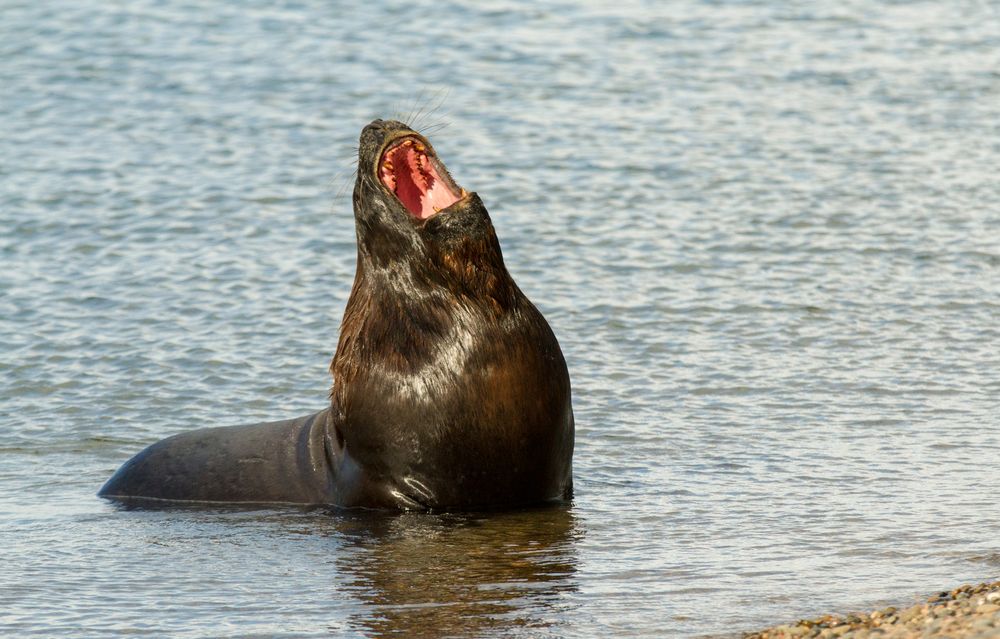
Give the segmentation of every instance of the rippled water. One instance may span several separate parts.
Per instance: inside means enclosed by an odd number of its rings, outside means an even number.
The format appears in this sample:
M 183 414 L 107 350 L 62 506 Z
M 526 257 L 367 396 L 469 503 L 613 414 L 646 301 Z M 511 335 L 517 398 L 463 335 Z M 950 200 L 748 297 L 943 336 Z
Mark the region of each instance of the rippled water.
M 0 12 L 0 632 L 49 635 L 638 636 L 726 635 L 810 614 L 895 602 L 1000 573 L 1000 347 L 1000 16 L 994 4 L 977 2 L 628 2 L 549 5 L 495 2 L 343 4 L 307 0 L 222 6 L 168 1 L 28 3 L 14 0 Z M 420 120 L 459 183 L 480 193 L 494 216 L 510 271 L 551 322 L 569 362 L 577 417 L 576 498 L 571 507 L 491 515 L 380 515 L 300 510 L 122 510 L 94 496 L 119 463 L 153 440 L 187 429 L 295 416 L 322 408 L 330 382 L 326 371 L 354 270 L 354 232 L 348 197 L 357 134 L 368 120 L 423 108 Z

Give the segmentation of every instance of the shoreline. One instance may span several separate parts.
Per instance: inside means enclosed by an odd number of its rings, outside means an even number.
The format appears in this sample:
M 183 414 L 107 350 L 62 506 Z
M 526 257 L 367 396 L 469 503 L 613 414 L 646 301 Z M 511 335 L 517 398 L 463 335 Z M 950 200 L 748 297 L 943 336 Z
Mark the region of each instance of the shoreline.
M 842 615 L 827 615 L 813 619 L 806 619 L 774 626 L 763 630 L 743 633 L 742 639 L 825 639 L 829 638 L 852 639 L 926 639 L 939 637 L 953 639 L 992 639 L 1000 637 L 1000 580 L 973 585 L 964 585 L 950 591 L 944 591 L 930 597 L 924 602 L 901 609 L 891 606 L 880 610 Z

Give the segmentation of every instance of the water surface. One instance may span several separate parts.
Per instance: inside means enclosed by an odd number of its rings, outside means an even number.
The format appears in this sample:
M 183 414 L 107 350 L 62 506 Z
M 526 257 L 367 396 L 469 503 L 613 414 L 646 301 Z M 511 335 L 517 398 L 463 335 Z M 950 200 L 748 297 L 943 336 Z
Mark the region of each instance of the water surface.
M 501 2 L 344 4 L 304 1 L 224 6 L 169 1 L 2 3 L 0 19 L 0 631 L 12 635 L 123 636 L 722 636 L 812 614 L 901 602 L 939 589 L 999 576 L 1000 401 L 1000 18 L 992 4 L 972 2 L 632 2 L 538 5 Z M 330 382 L 327 370 L 354 269 L 354 234 L 349 195 L 357 135 L 368 120 L 423 110 L 417 119 L 461 185 L 480 193 L 494 218 L 510 272 L 552 323 L 570 365 L 577 419 L 576 500 L 566 508 L 476 515 L 333 513 L 321 510 L 124 510 L 94 496 L 118 465 L 148 443 L 183 430 L 295 416 L 323 408 Z

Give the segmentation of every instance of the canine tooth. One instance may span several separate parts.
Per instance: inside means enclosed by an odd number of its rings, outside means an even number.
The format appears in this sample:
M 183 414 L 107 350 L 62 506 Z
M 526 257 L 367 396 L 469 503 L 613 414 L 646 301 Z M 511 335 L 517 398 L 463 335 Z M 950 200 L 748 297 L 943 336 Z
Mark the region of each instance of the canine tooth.
M 403 142 L 404 147 L 405 146 L 410 146 L 413 144 L 413 140 L 412 139 L 408 139 Z
M 387 161 L 383 163 L 383 168 L 390 171 L 394 168 L 392 163 L 390 162 L 392 161 Z

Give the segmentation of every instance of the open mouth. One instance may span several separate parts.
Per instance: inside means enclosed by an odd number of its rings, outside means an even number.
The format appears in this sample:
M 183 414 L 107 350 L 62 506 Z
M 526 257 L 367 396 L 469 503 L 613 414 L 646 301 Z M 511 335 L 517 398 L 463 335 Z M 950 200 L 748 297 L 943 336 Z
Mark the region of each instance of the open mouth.
M 418 137 L 406 136 L 390 145 L 382 154 L 379 164 L 378 175 L 383 185 L 393 193 L 414 218 L 421 220 L 428 219 L 461 199 L 467 193 L 452 181 L 446 170 L 433 153 Z

